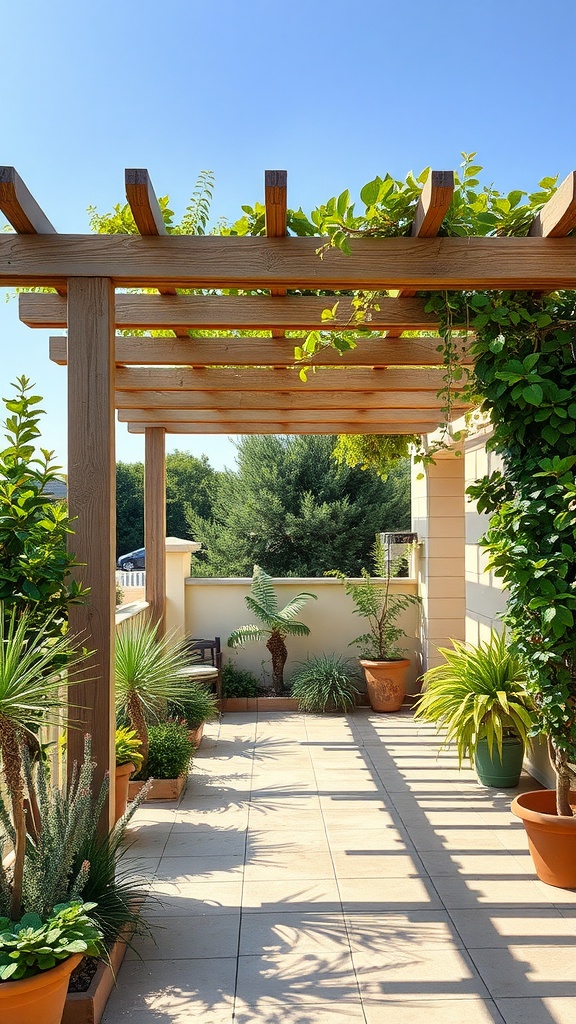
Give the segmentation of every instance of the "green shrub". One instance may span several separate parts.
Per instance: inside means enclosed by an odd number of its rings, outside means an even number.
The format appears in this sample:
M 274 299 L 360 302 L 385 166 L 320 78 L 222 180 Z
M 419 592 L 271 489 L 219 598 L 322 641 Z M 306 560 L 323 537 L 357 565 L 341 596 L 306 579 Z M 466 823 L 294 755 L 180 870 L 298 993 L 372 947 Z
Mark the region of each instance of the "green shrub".
M 340 710 L 345 712 L 351 710 L 355 707 L 358 691 L 352 680 L 353 672 L 347 660 L 335 655 L 322 654 L 307 660 L 293 677 L 291 685 L 291 695 L 298 700 L 300 710 L 312 712 L 322 712 L 328 710 Z
M 222 698 L 257 697 L 260 693 L 260 688 L 258 680 L 249 670 L 240 669 L 233 662 L 228 662 L 223 666 L 222 677 Z
M 151 778 L 158 779 L 170 779 L 177 778 L 185 772 L 188 767 L 194 748 L 188 737 L 187 726 L 173 720 L 169 720 L 160 724 L 149 726 L 149 737 L 150 743 L 148 759 L 146 766 L 136 777 L 138 780 Z
M 75 900 L 55 906 L 45 922 L 35 913 L 27 913 L 16 923 L 10 922 L 9 918 L 0 918 L 0 981 L 12 981 L 32 977 L 55 966 L 75 954 L 98 955 L 101 951 L 101 933 L 89 915 L 96 904 Z
M 217 700 L 213 693 L 204 686 L 193 681 L 189 681 L 183 689 L 182 695 L 177 704 L 168 701 L 168 713 L 171 718 L 184 719 L 189 729 L 195 729 L 204 723 L 216 719 L 219 715 Z

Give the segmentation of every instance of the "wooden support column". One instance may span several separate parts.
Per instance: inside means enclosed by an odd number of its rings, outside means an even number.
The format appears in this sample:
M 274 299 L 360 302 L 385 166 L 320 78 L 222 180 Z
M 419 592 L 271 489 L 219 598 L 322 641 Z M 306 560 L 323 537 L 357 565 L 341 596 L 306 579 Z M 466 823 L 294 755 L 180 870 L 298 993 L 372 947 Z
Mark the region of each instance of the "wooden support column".
M 91 733 L 93 758 L 97 763 L 95 774 L 96 793 L 106 772 L 110 772 L 112 799 L 107 800 L 100 823 L 103 833 L 111 826 L 114 807 L 115 732 L 114 681 L 115 607 L 115 519 L 114 378 L 114 289 L 110 280 L 103 278 L 71 278 L 68 282 L 68 503 L 75 533 L 70 537 L 69 546 L 80 566 L 74 573 L 91 590 L 85 603 L 70 606 L 70 629 L 72 634 L 79 635 L 84 646 L 93 651 L 86 680 L 70 689 L 70 718 L 82 724 L 68 733 L 68 767 L 82 759 L 84 733 Z
M 146 565 L 146 583 L 145 596 L 150 605 L 150 619 L 152 623 L 158 623 L 158 632 L 161 636 L 164 632 L 166 593 L 166 483 L 165 460 L 165 429 L 161 427 L 145 427 L 145 484 L 144 507 Z

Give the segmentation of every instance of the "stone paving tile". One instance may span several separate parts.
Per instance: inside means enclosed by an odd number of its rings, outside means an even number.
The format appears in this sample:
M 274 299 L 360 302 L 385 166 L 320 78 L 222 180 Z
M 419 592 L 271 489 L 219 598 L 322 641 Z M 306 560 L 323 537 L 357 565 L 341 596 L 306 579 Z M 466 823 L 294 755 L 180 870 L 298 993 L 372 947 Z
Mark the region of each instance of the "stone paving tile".
M 155 928 L 156 941 L 140 937 L 128 958 L 102 1024 L 152 1024 L 354 1024 L 566 1024 L 574 1020 L 576 893 L 543 885 L 533 873 L 522 825 L 509 815 L 510 794 L 479 787 L 471 770 L 459 772 L 454 754 L 439 753 L 433 729 L 413 722 L 409 713 L 381 716 L 364 709 L 348 719 L 282 714 L 227 715 L 210 729 L 195 762 L 188 788 L 178 805 L 148 804 L 139 810 L 129 838 L 128 867 L 142 863 L 150 870 L 150 897 L 143 912 Z M 521 790 L 535 785 L 523 776 Z

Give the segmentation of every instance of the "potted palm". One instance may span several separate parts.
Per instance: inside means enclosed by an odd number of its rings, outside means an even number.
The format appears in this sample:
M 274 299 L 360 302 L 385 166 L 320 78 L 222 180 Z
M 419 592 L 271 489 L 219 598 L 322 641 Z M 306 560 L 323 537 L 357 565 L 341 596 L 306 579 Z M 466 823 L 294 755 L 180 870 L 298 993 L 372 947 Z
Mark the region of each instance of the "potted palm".
M 272 658 L 272 677 L 274 694 L 281 695 L 284 684 L 283 674 L 287 656 L 285 640 L 287 636 L 307 636 L 310 632 L 309 627 L 294 618 L 311 598 L 316 600 L 318 596 L 303 591 L 295 597 L 283 608 L 279 609 L 277 596 L 274 589 L 271 577 L 260 567 L 255 564 L 251 586 L 251 595 L 245 597 L 245 602 L 249 610 L 261 621 L 262 625 L 251 624 L 240 627 L 232 632 L 227 641 L 229 648 L 241 647 L 250 641 L 262 641 L 266 638 L 266 646 Z
M 489 640 L 476 647 L 454 640 L 452 648 L 439 648 L 445 662 L 424 673 L 425 691 L 416 704 L 415 717 L 434 723 L 438 730 L 446 729 L 445 744 L 456 743 L 460 766 L 465 758 L 475 762 L 478 778 L 482 784 L 499 788 L 517 787 L 521 772 L 527 736 L 535 721 L 533 702 L 526 688 L 526 674 L 520 659 L 509 650 L 504 632 L 500 635 L 493 631 Z
M 360 664 L 365 672 L 367 692 L 372 710 L 382 712 L 392 712 L 401 709 L 405 695 L 405 675 L 411 661 L 403 656 L 404 652 L 398 641 L 407 634 L 397 623 L 399 615 L 420 600 L 416 595 L 391 593 L 391 566 L 386 558 L 384 547 L 378 538 L 373 550 L 375 574 L 379 578 L 373 578 L 367 569 L 363 568 L 360 580 L 349 579 L 339 572 L 332 573 L 344 582 L 346 592 L 356 605 L 353 613 L 367 620 L 369 630 L 351 641 L 349 645 L 360 647 Z

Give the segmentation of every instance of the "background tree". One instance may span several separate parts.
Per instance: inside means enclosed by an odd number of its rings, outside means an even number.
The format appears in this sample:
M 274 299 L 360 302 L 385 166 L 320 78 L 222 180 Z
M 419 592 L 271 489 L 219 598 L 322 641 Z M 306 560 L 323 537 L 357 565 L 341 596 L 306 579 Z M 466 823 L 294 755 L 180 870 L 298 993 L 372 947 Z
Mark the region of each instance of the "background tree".
M 253 436 L 243 438 L 238 444 L 238 469 L 220 474 L 211 520 L 192 514 L 189 520 L 191 533 L 206 546 L 206 560 L 202 566 L 193 561 L 193 567 L 198 574 L 222 576 L 231 575 L 251 576 L 253 564 L 261 565 L 271 576 L 319 576 L 334 568 L 353 576 L 369 561 L 377 531 L 409 529 L 410 523 L 410 487 L 408 462 L 399 464 L 384 482 L 373 472 L 337 464 L 332 457 L 335 441 L 333 436 Z
M 217 473 L 210 465 L 206 456 L 196 457 L 184 451 L 176 451 L 166 455 L 166 496 L 167 536 L 174 536 L 186 539 L 196 539 L 190 525 L 195 514 L 205 519 L 211 516 L 216 484 Z M 144 546 L 144 509 L 143 505 L 144 463 L 117 463 L 117 556 Z

